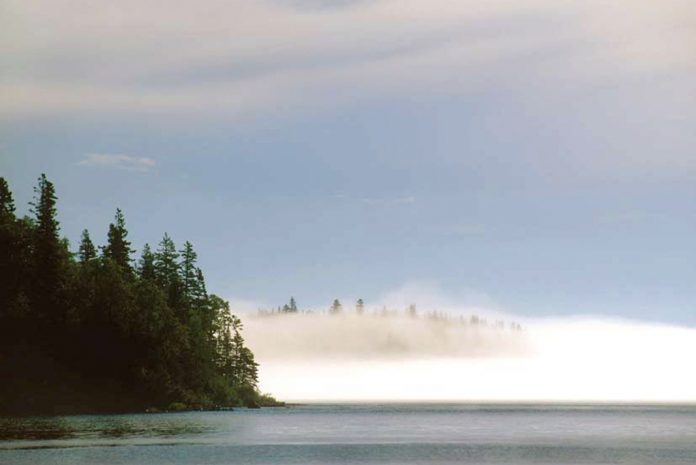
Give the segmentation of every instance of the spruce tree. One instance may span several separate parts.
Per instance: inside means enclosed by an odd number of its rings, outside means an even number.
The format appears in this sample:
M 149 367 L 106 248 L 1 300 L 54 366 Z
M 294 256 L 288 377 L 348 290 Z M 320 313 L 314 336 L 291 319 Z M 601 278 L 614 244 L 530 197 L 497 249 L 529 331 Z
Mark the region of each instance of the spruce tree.
M 2 177 L 0 177 L 0 225 L 5 225 L 14 222 L 15 218 L 15 206 L 12 194 L 9 188 L 7 181 Z
M 200 268 L 196 268 L 195 277 L 192 293 L 193 300 L 196 305 L 199 305 L 204 302 L 207 301 L 208 297 L 204 276 L 202 271 Z
M 179 268 L 178 261 L 179 256 L 176 250 L 176 247 L 173 241 L 166 232 L 161 241 L 155 254 L 154 267 L 155 265 L 155 275 L 158 282 L 162 287 L 166 287 L 170 286 L 178 281 Z
M 16 219 L 14 212 L 14 203 L 6 181 L 0 177 L 0 353 L 0 412 L 39 413 L 50 412 L 54 406 L 69 403 L 87 411 L 100 408 L 138 410 L 148 406 L 164 407 L 175 401 L 194 406 L 253 404 L 264 400 L 257 391 L 258 366 L 250 349 L 244 345 L 241 320 L 230 314 L 228 303 L 214 295 L 208 295 L 202 271 L 196 265 L 196 255 L 189 243 L 184 246 L 180 260 L 174 243 L 166 233 L 155 254 L 146 244 L 136 273 L 131 273 L 130 249 L 122 213 L 118 209 L 115 223 L 109 226 L 109 242 L 102 250 L 105 259 L 95 260 L 97 252 L 87 230 L 83 231 L 76 256 L 70 255 L 67 240 L 60 240 L 56 209 L 56 196 L 54 186 L 42 175 L 39 179 L 32 211 L 35 218 Z M 292 298 L 289 307 L 296 311 L 296 303 Z
M 180 252 L 181 261 L 179 266 L 180 278 L 182 285 L 182 292 L 187 301 L 192 301 L 194 298 L 195 289 L 197 280 L 197 269 L 196 265 L 197 259 L 197 255 L 193 248 L 192 244 L 188 241 L 186 241 L 183 248 Z
M 146 243 L 143 248 L 143 249 L 139 265 L 139 275 L 142 280 L 149 281 L 155 281 L 155 257 L 151 250 L 150 244 Z
M 15 207 L 11 192 L 5 179 L 0 176 L 0 274 L 3 278 L 0 281 L 0 315 L 6 313 L 15 294 L 15 290 L 16 278 L 19 270 L 19 266 L 17 252 L 17 231 L 15 227 L 16 220 L 14 215 Z
M 78 255 L 80 263 L 84 264 L 95 258 L 96 258 L 96 249 L 90 237 L 88 230 L 84 229 L 81 236 L 81 240 L 79 248 Z
M 163 238 L 159 245 L 155 255 L 154 265 L 156 282 L 163 290 L 167 297 L 168 305 L 182 317 L 186 314 L 185 310 L 182 306 L 182 286 L 179 273 L 179 254 L 177 253 L 175 244 L 166 232 Z
M 127 239 L 128 233 L 125 226 L 125 220 L 121 210 L 117 207 L 115 218 L 115 222 L 109 225 L 107 245 L 103 249 L 104 256 L 112 260 L 124 271 L 125 275 L 130 276 L 132 272 L 131 261 L 131 255 L 133 251 L 130 247 L 131 243 Z
M 57 321 L 62 315 L 60 297 L 64 287 L 63 262 L 67 254 L 63 249 L 59 236 L 59 223 L 57 219 L 56 200 L 57 202 L 54 185 L 42 174 L 39 178 L 37 187 L 34 188 L 35 198 L 31 204 L 35 219 L 33 246 L 33 283 L 32 296 L 38 317 L 44 321 Z

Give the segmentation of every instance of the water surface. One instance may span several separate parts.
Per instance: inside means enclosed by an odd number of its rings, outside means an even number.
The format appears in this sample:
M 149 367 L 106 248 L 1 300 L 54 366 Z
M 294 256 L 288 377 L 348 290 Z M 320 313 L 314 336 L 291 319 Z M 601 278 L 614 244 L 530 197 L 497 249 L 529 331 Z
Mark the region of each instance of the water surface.
M 560 464 L 696 464 L 696 406 L 660 406 L 408 404 L 362 404 L 358 405 L 310 405 L 285 408 L 223 412 L 193 412 L 169 414 L 101 415 L 53 417 L 0 418 L 0 464 L 126 464 L 130 465 L 191 464 Z

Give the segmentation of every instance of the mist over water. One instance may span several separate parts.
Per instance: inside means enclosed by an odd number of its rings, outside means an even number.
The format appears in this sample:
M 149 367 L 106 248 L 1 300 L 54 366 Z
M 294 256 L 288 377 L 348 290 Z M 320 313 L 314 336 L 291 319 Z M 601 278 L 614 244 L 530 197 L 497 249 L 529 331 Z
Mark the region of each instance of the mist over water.
M 287 401 L 551 401 L 696 402 L 696 329 L 598 318 L 574 318 L 525 321 L 522 330 L 511 330 L 508 317 L 505 327 L 495 327 L 497 317 L 489 318 L 486 326 L 470 324 L 468 319 L 461 320 L 462 311 L 448 321 L 402 315 L 381 316 L 377 314 L 357 315 L 298 314 L 269 316 L 248 315 L 245 319 L 247 340 L 261 364 L 261 388 Z

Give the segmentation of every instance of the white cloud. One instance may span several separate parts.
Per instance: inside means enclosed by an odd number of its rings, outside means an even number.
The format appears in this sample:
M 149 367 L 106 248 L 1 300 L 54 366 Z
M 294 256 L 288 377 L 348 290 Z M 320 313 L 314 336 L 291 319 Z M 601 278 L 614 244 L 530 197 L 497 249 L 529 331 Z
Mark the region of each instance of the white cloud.
M 156 160 L 145 157 L 137 157 L 121 154 L 103 154 L 91 153 L 77 164 L 81 166 L 91 166 L 113 168 L 134 171 L 145 172 L 153 170 L 156 166 Z
M 239 118 L 280 113 L 309 111 L 381 96 L 416 96 L 420 93 L 460 94 L 497 86 L 567 86 L 569 82 L 607 82 L 632 76 L 675 71 L 693 73 L 696 65 L 693 49 L 696 12 L 690 0 L 667 0 L 663 2 L 624 0 L 608 3 L 604 1 L 506 0 L 435 0 L 342 2 L 343 8 L 321 8 L 326 2 L 218 0 L 170 2 L 125 0 L 107 7 L 71 0 L 7 0 L 0 24 L 0 98 L 3 102 L 0 117 L 13 118 L 36 115 L 87 114 L 147 114 L 188 117 L 203 114 Z

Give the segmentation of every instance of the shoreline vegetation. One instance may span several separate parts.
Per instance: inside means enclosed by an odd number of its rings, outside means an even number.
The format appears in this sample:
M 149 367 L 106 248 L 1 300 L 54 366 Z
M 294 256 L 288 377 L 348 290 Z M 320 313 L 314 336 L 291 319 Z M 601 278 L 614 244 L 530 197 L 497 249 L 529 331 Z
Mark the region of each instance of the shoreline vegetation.
M 109 225 L 105 245 L 97 247 L 85 229 L 77 250 L 72 250 L 67 240 L 61 237 L 56 206 L 57 198 L 54 185 L 42 174 L 39 178 L 31 208 L 32 216 L 16 217 L 13 198 L 6 180 L 0 176 L 0 353 L 0 414 L 13 415 L 141 412 L 227 409 L 238 407 L 280 406 L 285 404 L 258 390 L 258 364 L 242 336 L 243 324 L 230 310 L 228 302 L 208 292 L 193 245 L 186 241 L 180 250 L 166 232 L 154 251 L 147 243 L 143 248 L 138 259 L 134 259 L 123 213 L 117 208 L 114 222 Z

